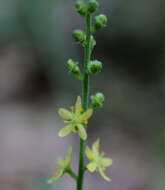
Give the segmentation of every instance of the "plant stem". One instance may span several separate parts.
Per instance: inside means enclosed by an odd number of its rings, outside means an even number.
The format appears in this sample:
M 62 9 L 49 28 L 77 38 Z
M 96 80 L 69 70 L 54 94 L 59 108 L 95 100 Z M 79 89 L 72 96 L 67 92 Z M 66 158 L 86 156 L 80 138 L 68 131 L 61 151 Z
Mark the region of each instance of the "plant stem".
M 88 109 L 89 93 L 89 76 L 86 71 L 87 69 L 87 64 L 89 63 L 91 56 L 91 47 L 90 43 L 91 31 L 91 15 L 88 13 L 87 12 L 86 19 L 86 43 L 84 51 L 84 57 L 83 70 L 84 75 L 83 84 L 82 95 L 82 99 L 84 111 Z M 84 172 L 85 172 L 84 167 L 85 169 L 84 162 L 85 145 L 85 141 L 81 139 L 80 140 L 80 144 L 79 161 L 79 167 L 77 183 L 77 190 L 83 190 L 83 186 Z M 87 129 L 87 126 L 83 126 L 86 127 Z
M 77 181 L 77 177 L 75 173 L 73 172 L 71 168 L 69 168 L 66 170 L 66 174 L 67 173 L 76 181 Z

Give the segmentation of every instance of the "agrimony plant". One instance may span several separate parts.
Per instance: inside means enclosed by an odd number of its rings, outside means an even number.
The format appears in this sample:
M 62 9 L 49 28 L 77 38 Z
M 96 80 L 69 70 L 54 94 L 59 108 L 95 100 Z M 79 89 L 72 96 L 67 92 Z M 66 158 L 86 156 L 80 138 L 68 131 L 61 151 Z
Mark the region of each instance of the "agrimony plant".
M 95 45 L 97 45 L 93 35 L 96 31 L 106 26 L 107 21 L 107 17 L 105 15 L 101 14 L 95 17 L 95 20 L 92 19 L 92 14 L 98 9 L 99 3 L 95 0 L 78 0 L 75 4 L 76 11 L 84 18 L 85 22 L 85 30 L 77 29 L 73 31 L 73 37 L 77 43 L 83 46 L 84 50 L 84 60 L 82 64 L 82 72 L 79 66 L 79 62 L 77 62 L 71 59 L 67 61 L 66 67 L 69 72 L 79 80 L 82 82 L 82 96 L 77 97 L 75 105 L 68 109 L 60 108 L 58 112 L 60 116 L 64 119 L 65 126 L 59 131 L 59 136 L 62 137 L 66 136 L 72 133 L 77 133 L 80 139 L 79 163 L 78 164 L 78 172 L 75 173 L 71 168 L 72 156 L 73 151 L 71 146 L 68 151 L 65 157 L 58 159 L 56 169 L 55 167 L 55 172 L 48 181 L 48 183 L 52 183 L 65 174 L 65 173 L 71 176 L 75 181 L 77 190 L 83 190 L 83 185 L 84 175 L 86 171 L 92 172 L 97 172 L 107 181 L 112 181 L 105 173 L 106 168 L 112 165 L 112 159 L 104 157 L 104 153 L 100 151 L 100 140 L 98 139 L 94 142 L 91 148 L 86 146 L 87 134 L 87 125 L 89 120 L 93 114 L 94 109 L 102 107 L 105 99 L 103 93 L 99 92 L 94 95 L 90 96 L 89 93 L 90 87 L 89 83 L 89 79 L 91 76 L 100 72 L 102 68 L 102 62 L 95 60 L 91 60 L 91 55 Z M 85 164 L 85 156 L 89 160 Z

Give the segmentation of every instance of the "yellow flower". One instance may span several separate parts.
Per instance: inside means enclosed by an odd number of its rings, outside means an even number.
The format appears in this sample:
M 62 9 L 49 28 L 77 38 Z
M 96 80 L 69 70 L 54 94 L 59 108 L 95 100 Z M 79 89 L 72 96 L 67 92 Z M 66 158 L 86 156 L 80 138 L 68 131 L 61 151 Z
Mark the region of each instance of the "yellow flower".
M 55 181 L 65 173 L 65 172 L 70 166 L 72 159 L 72 151 L 73 153 L 72 147 L 69 147 L 69 148 L 66 155 L 63 159 L 61 158 L 60 157 L 57 161 L 57 166 L 55 168 L 55 174 L 54 172 L 48 181 L 48 183 L 53 183 Z
M 76 101 L 75 106 L 71 107 L 70 110 L 64 109 L 65 108 L 60 108 L 58 113 L 59 113 L 60 116 L 66 120 L 63 122 L 67 123 L 67 125 L 59 131 L 59 136 L 62 137 L 66 136 L 72 132 L 77 132 L 81 139 L 86 140 L 87 136 L 86 129 L 85 131 L 84 124 L 85 126 L 88 122 L 88 119 L 92 116 L 93 112 L 93 109 L 88 109 L 84 112 L 82 107 L 81 98 L 82 97 L 78 96 Z
M 85 150 L 85 153 L 87 157 L 89 160 L 89 162 L 86 167 L 87 167 L 87 169 L 91 172 L 97 171 L 106 181 L 111 181 L 111 179 L 105 175 L 106 166 L 107 167 L 112 165 L 112 159 L 104 157 L 103 158 L 104 154 L 105 153 L 101 153 L 99 152 L 100 146 L 99 148 L 100 144 L 99 138 L 98 140 L 96 140 L 93 144 L 91 149 L 87 146 Z

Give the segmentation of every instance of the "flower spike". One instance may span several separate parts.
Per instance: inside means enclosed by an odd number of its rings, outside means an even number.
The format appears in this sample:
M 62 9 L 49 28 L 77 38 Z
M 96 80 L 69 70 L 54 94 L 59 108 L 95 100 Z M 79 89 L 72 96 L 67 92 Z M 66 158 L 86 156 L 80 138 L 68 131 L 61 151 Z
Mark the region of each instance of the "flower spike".
M 94 37 L 94 33 L 98 30 L 106 26 L 107 22 L 107 18 L 106 15 L 102 14 L 95 16 L 95 21 L 93 21 L 93 13 L 98 10 L 99 5 L 98 0 L 75 0 L 75 8 L 77 12 L 84 18 L 85 22 L 85 29 L 83 30 L 79 29 L 73 30 L 72 36 L 77 44 L 81 45 L 84 49 L 84 54 L 82 63 L 69 59 L 65 65 L 68 72 L 78 79 L 82 81 L 82 101 L 79 95 L 76 100 L 75 105 L 69 108 L 70 109 L 60 108 L 58 111 L 59 116 L 64 120 L 65 126 L 59 130 L 58 134 L 60 137 L 64 137 L 72 133 L 76 133 L 80 137 L 79 156 L 79 160 L 78 171 L 75 173 L 70 167 L 72 159 L 72 147 L 69 148 L 65 157 L 58 159 L 56 169 L 55 167 L 55 172 L 48 181 L 49 184 L 55 181 L 66 173 L 75 180 L 76 184 L 76 189 L 83 190 L 83 182 L 85 171 L 87 170 L 90 172 L 97 172 L 107 181 L 112 181 L 105 173 L 106 168 L 112 165 L 112 159 L 105 157 L 103 152 L 100 152 L 100 141 L 99 139 L 94 142 L 91 147 L 85 146 L 85 141 L 87 138 L 87 132 L 86 132 L 88 121 L 92 115 L 95 108 L 101 108 L 103 105 L 105 99 L 104 95 L 100 92 L 90 96 L 90 77 L 98 73 L 102 70 L 102 62 L 96 60 L 92 60 L 92 53 L 96 45 L 96 41 Z M 87 166 L 84 161 L 85 154 L 88 159 Z

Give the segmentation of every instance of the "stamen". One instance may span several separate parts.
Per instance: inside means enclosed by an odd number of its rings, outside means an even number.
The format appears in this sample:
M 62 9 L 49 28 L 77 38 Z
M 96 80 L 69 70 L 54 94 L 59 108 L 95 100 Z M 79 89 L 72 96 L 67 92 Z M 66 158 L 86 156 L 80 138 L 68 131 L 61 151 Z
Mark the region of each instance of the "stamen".
M 53 176 L 51 177 L 56 177 L 60 174 L 57 173 L 55 173 L 51 175 Z
M 84 124 L 88 124 L 88 120 L 84 120 Z
M 102 157 L 106 155 L 105 151 L 104 153 L 103 151 L 101 154 Z
M 80 111 L 81 112 L 85 111 L 84 110 L 81 106 Z
M 100 146 L 97 146 L 96 149 L 99 150 L 100 148 Z
M 75 111 L 74 106 L 71 106 L 70 108 L 73 113 L 74 109 Z

